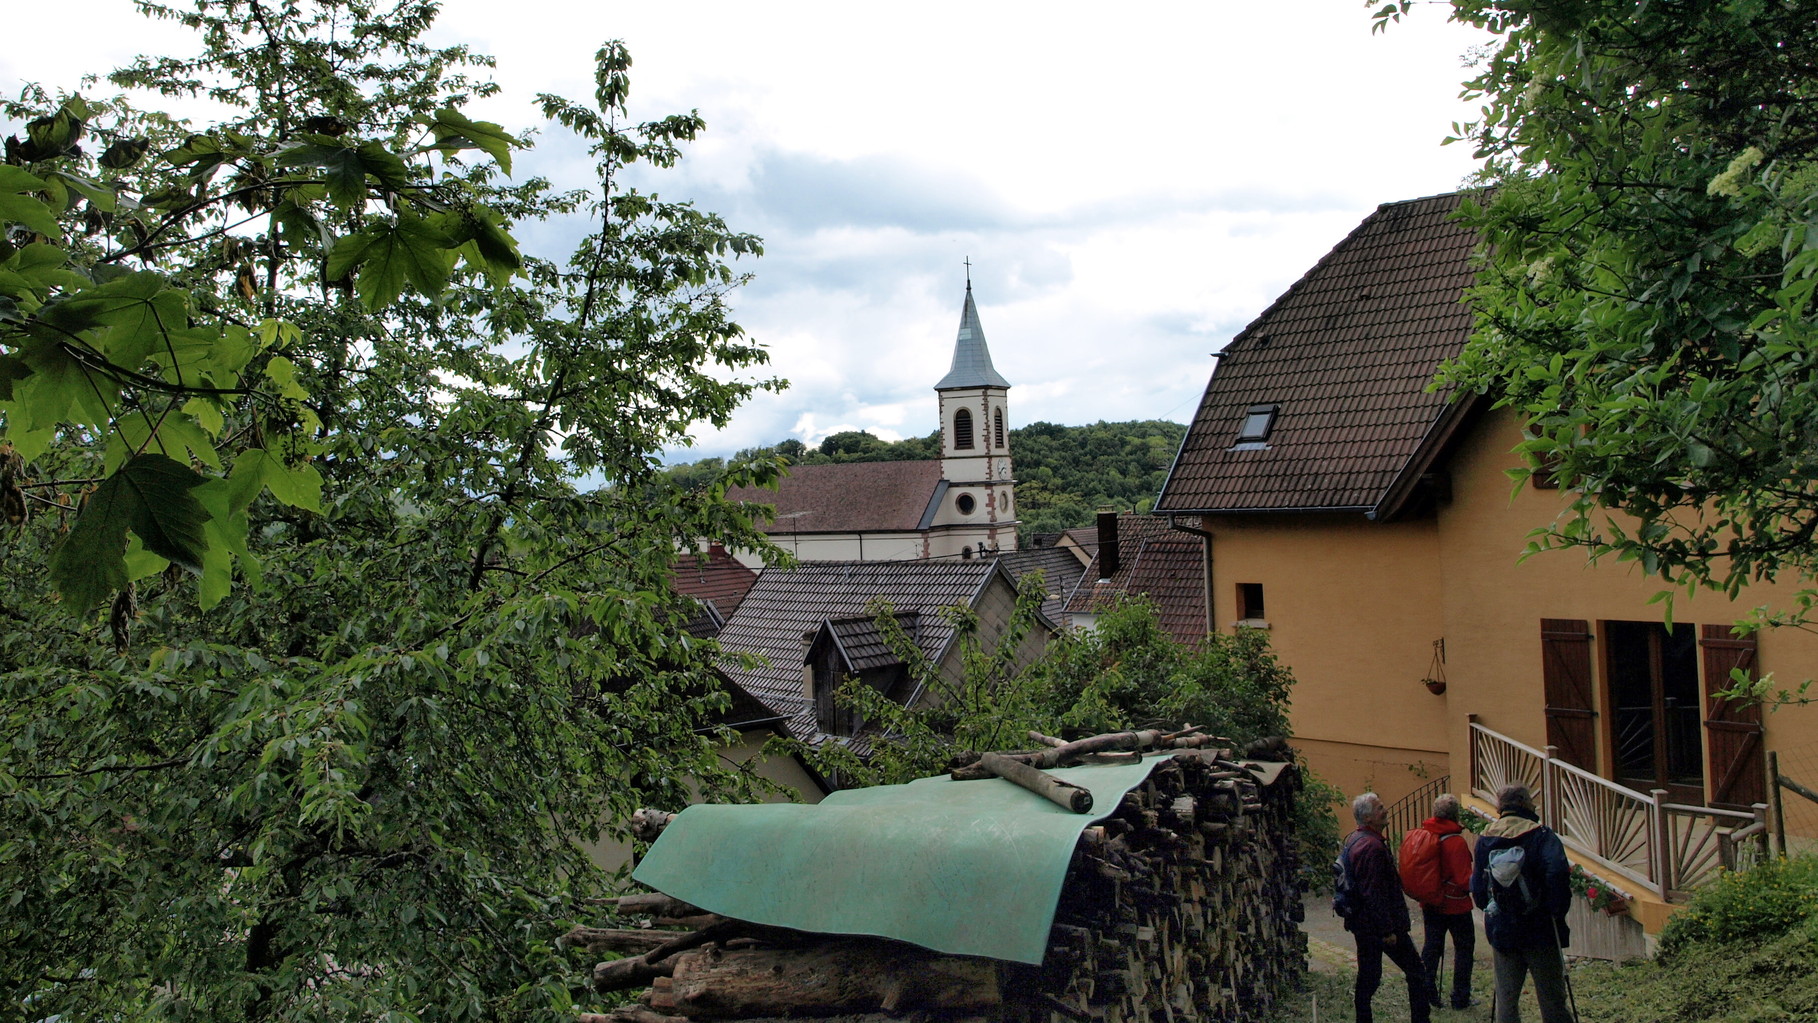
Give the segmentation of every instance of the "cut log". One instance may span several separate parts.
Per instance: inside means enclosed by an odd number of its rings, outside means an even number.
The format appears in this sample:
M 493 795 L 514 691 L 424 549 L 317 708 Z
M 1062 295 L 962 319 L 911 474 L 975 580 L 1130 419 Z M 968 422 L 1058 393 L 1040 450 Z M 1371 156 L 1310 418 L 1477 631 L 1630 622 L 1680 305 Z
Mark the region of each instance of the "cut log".
M 577 1023 L 690 1023 L 686 1017 L 673 1016 L 656 1012 L 643 1005 L 634 1004 L 620 1007 L 609 1013 L 582 1013 L 577 1018 Z
M 801 949 L 699 950 L 677 954 L 667 989 L 651 992 L 651 1008 L 680 1013 L 693 1018 L 733 1019 L 753 1016 L 810 1015 L 875 1012 L 900 1013 L 918 1010 L 956 1011 L 988 1009 L 1002 1003 L 996 964 L 990 960 L 940 955 L 900 943 L 848 938 Z
M 646 984 L 656 978 L 672 975 L 675 967 L 672 959 L 652 963 L 644 955 L 599 963 L 594 968 L 592 979 L 594 991 L 606 993 L 635 987 Z
M 703 915 L 704 910 L 661 893 L 638 893 L 600 900 L 602 904 L 616 908 L 621 914 L 679 918 Z
M 654 842 L 677 814 L 649 808 L 640 808 L 632 813 L 629 821 L 631 834 L 640 841 Z
M 979 764 L 998 777 L 1024 788 L 1074 813 L 1089 813 L 1093 805 L 1093 796 L 1089 790 L 1062 780 L 1033 767 L 994 753 L 985 753 Z
M 591 952 L 613 952 L 642 954 L 678 937 L 678 932 L 643 928 L 597 928 L 577 926 L 557 940 L 560 946 L 580 949 Z

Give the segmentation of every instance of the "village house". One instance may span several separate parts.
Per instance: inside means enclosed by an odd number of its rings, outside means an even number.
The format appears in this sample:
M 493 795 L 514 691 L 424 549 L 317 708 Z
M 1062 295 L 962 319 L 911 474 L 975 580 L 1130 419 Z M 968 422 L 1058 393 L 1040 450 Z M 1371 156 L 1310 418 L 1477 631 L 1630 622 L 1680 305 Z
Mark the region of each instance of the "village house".
M 976 640 L 985 650 L 994 649 L 1006 634 L 1017 602 L 1013 576 L 994 559 L 920 559 L 889 562 L 805 561 L 790 569 L 765 569 L 720 633 L 725 677 L 783 717 L 790 735 L 815 743 L 855 740 L 865 735 L 865 719 L 836 698 L 837 689 L 849 679 L 859 680 L 904 707 L 940 699 L 940 684 L 962 678 L 963 639 L 946 609 L 964 608 L 977 618 Z M 1043 618 L 1022 637 L 1017 657 L 1025 662 L 1036 659 L 1055 629 Z M 933 669 L 935 678 L 918 677 L 901 647 L 905 640 Z
M 1465 345 L 1473 323 L 1461 296 L 1471 280 L 1476 237 L 1451 219 L 1462 197 L 1452 194 L 1382 205 L 1238 335 L 1222 352 L 1155 510 L 1206 535 L 1204 561 L 1214 627 L 1268 629 L 1275 652 L 1298 678 L 1291 709 L 1296 739 L 1316 773 L 1352 794 L 1373 788 L 1390 801 L 1444 776 L 1456 791 L 1485 793 L 1502 781 L 1522 780 L 1541 788 L 1545 812 L 1576 854 L 1599 856 L 1624 886 L 1656 900 L 1649 931 L 1665 916 L 1659 900 L 1707 879 L 1719 864 L 1760 846 L 1759 806 L 1770 801 L 1764 754 L 1775 750 L 1818 766 L 1818 714 L 1799 710 L 1768 716 L 1720 698 L 1733 669 L 1794 681 L 1818 675 L 1818 636 L 1790 629 L 1736 636 L 1730 626 L 1756 605 L 1788 598 L 1792 586 L 1757 586 L 1732 600 L 1719 593 L 1679 594 L 1669 626 L 1653 598 L 1663 585 L 1627 562 L 1590 565 L 1572 549 L 1521 558 L 1529 533 L 1557 520 L 1570 494 L 1538 485 L 1510 492 L 1523 423 L 1484 397 L 1430 388 L 1436 368 Z M 1818 829 L 1788 813 L 1790 837 L 1818 838 Z
M 1094 630 L 1098 616 L 1124 598 L 1143 597 L 1154 603 L 1159 626 L 1175 641 L 1194 652 L 1203 649 L 1209 628 L 1203 539 L 1169 520 L 1150 515 L 1101 512 L 1093 530 L 1072 530 L 1062 549 L 1084 553 L 1089 559 L 1082 576 L 1064 604 L 1063 618 L 1071 628 Z

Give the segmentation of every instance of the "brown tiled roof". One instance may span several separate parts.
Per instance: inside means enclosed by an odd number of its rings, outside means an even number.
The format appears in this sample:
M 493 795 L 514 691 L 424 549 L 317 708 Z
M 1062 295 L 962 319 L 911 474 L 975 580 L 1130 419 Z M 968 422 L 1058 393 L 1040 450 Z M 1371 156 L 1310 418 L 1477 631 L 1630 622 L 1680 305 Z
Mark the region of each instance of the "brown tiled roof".
M 758 573 L 740 563 L 716 542 L 708 552 L 686 554 L 677 559 L 671 570 L 673 588 L 680 594 L 713 604 L 722 617 L 732 614 L 756 580 Z
M 1382 205 L 1224 349 L 1157 504 L 1157 512 L 1222 512 L 1312 510 L 1393 511 L 1432 456 L 1436 436 L 1447 433 L 1471 405 L 1425 389 L 1440 362 L 1458 352 L 1472 329 L 1472 316 L 1460 299 L 1473 278 L 1471 258 L 1478 236 L 1450 219 L 1462 197 L 1457 193 Z M 1232 450 L 1247 410 L 1256 405 L 1280 406 L 1263 450 Z
M 941 480 L 941 463 L 937 460 L 846 463 L 792 466 L 776 491 L 748 487 L 730 489 L 728 499 L 774 505 L 777 514 L 765 531 L 771 534 L 876 531 L 912 531 L 920 528 Z
M 1079 557 L 1071 549 L 1047 546 L 1021 549 L 996 555 L 996 559 L 1020 585 L 1022 578 L 1038 570 L 1043 573 L 1045 587 L 1049 597 L 1043 604 L 1043 615 L 1057 626 L 1063 622 L 1066 597 L 1076 585 L 1084 568 Z
M 913 635 L 919 648 L 930 657 L 939 657 L 955 631 L 938 609 L 972 603 L 998 568 L 989 560 L 916 560 L 885 562 L 818 561 L 800 563 L 789 569 L 766 568 L 719 634 L 724 675 L 791 720 L 792 730 L 805 739 L 815 734 L 813 706 L 802 690 L 806 642 L 826 621 L 864 618 L 875 601 L 888 601 L 897 612 L 921 612 Z M 768 663 L 748 668 L 736 662 L 739 653 L 761 655 Z
M 1160 626 L 1176 640 L 1194 650 L 1202 649 L 1207 631 L 1203 545 L 1199 537 L 1172 529 L 1166 519 L 1150 515 L 1119 514 L 1119 569 L 1108 579 L 1101 582 L 1099 554 L 1095 555 L 1065 605 L 1068 614 L 1089 614 L 1103 611 L 1125 594 L 1147 595 L 1156 604 Z M 1096 530 L 1092 531 L 1094 551 L 1099 549 Z
M 865 616 L 854 618 L 830 620 L 822 626 L 823 632 L 830 633 L 842 656 L 849 671 L 858 672 L 877 667 L 901 663 L 901 659 L 875 617 Z M 905 637 L 912 642 L 916 642 L 921 615 L 919 611 L 899 611 L 894 616 Z

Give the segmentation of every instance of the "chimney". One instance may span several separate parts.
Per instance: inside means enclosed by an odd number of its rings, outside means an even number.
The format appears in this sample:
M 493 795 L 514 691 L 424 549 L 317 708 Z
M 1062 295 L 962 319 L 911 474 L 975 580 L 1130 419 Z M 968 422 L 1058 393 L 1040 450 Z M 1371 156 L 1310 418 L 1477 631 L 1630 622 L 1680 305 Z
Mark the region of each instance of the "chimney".
M 1099 512 L 1097 516 L 1099 574 L 1101 579 L 1107 579 L 1113 576 L 1120 568 L 1119 550 L 1118 517 L 1117 512 Z

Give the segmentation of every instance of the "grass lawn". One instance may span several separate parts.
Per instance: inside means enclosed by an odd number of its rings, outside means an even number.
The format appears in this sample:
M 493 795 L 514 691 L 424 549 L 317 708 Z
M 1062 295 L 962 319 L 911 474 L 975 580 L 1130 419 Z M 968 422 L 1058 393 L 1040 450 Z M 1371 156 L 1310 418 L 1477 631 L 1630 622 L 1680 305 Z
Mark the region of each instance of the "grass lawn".
M 1818 928 L 1804 927 L 1768 940 L 1705 945 L 1685 950 L 1667 962 L 1645 961 L 1621 964 L 1584 960 L 1574 962 L 1570 976 L 1581 1023 L 1785 1023 L 1818 1021 Z M 1354 972 L 1346 968 L 1309 973 L 1304 990 L 1291 996 L 1261 1023 L 1354 1023 L 1351 1000 Z M 1409 1019 L 1406 989 L 1398 970 L 1386 963 L 1384 982 L 1373 1003 L 1376 1020 L 1392 1023 Z M 1468 1011 L 1435 1010 L 1434 1023 L 1488 1020 L 1493 971 L 1485 963 L 1473 973 L 1473 991 L 1480 1004 Z M 1531 984 L 1523 996 L 1522 1020 L 1539 1021 Z

